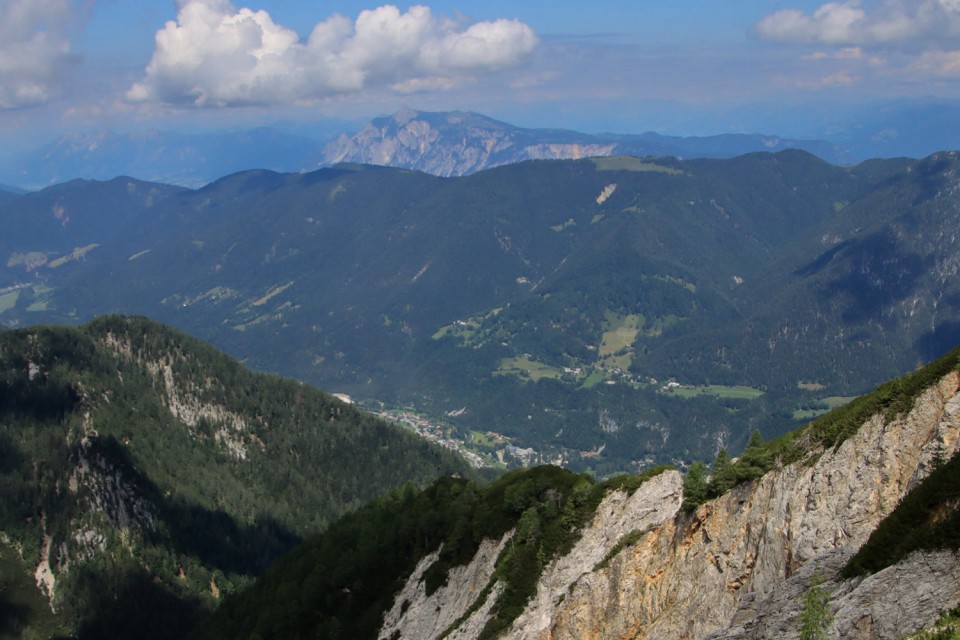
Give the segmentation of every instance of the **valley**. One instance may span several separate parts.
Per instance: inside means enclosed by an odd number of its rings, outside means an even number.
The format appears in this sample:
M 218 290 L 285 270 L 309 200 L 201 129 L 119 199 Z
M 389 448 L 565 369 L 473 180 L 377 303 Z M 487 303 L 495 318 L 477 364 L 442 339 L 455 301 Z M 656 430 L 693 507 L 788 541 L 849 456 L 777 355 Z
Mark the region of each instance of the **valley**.
M 226 604 L 197 631 L 200 638 L 276 637 L 438 638 L 648 638 L 729 639 L 801 637 L 809 629 L 830 638 L 901 638 L 955 617 L 960 599 L 960 570 L 957 499 L 960 495 L 960 351 L 954 350 L 941 359 L 783 437 L 765 442 L 755 436 L 737 461 L 716 457 L 708 478 L 691 467 L 684 478 L 672 468 L 660 467 L 603 481 L 550 466 L 514 471 L 483 487 L 446 477 L 421 492 L 397 491 L 341 521 L 290 554 L 237 599 Z M 293 591 L 300 595 L 295 606 L 283 595 Z M 816 618 L 809 602 L 819 597 Z
M 78 182 L 9 197 L 0 206 L 8 233 L 0 238 L 0 444 L 0 483 L 9 500 L 1 513 L 0 568 L 7 573 L 0 610 L 11 611 L 8 637 L 25 628 L 80 637 L 179 637 L 206 619 L 201 636 L 244 635 L 210 612 L 278 585 L 316 565 L 364 540 L 351 565 L 330 570 L 359 597 L 336 607 L 354 607 L 365 638 L 388 618 L 391 635 L 419 637 L 424 624 L 472 637 L 529 637 L 531 616 L 582 638 L 581 622 L 617 598 L 594 584 L 664 536 L 680 540 L 689 527 L 727 527 L 711 515 L 754 490 L 758 501 L 798 500 L 771 488 L 818 471 L 815 460 L 886 420 L 895 431 L 918 397 L 940 383 L 945 405 L 929 405 L 940 421 L 899 464 L 955 459 L 952 387 L 957 353 L 917 369 L 960 341 L 957 242 L 960 160 L 954 153 L 836 167 L 800 150 L 722 160 L 622 158 L 526 162 L 454 178 L 352 163 L 308 173 L 241 172 L 195 190 L 123 179 Z M 740 587 L 774 599 L 812 577 L 805 561 L 818 557 L 836 576 L 852 552 L 837 542 L 838 555 L 812 555 L 755 579 L 749 553 L 707 577 L 649 555 L 640 561 L 681 595 L 689 582 L 725 581 L 730 598 L 686 601 L 707 613 L 692 635 L 702 637 L 738 613 Z M 297 629 L 335 638 L 344 622 L 338 615 L 308 614 Z M 654 603 L 642 613 L 656 629 L 676 631 L 676 610 Z M 538 594 L 538 579 L 550 565 L 572 602 Z M 443 590 L 466 562 L 475 583 L 448 588 L 479 595 L 470 601 Z M 416 618 L 438 588 L 444 623 Z M 384 576 L 383 593 L 365 592 L 356 566 Z M 253 623 L 268 628 L 277 605 L 258 603 Z M 295 589 L 334 593 L 316 576 Z M 889 509 L 851 516 L 878 526 Z M 624 508 L 623 522 L 605 523 L 596 514 Z M 829 469 L 868 468 L 847 456 Z M 909 476 L 919 484 L 931 466 L 923 462 Z M 603 625 L 630 625 L 626 618 L 601 616 Z M 865 392 L 891 377 L 915 370 L 916 374 Z M 410 605 L 386 600 L 403 588 Z M 916 619 L 928 624 L 935 612 L 923 607 Z M 394 558 L 380 544 L 410 552 Z M 659 513 L 643 527 L 634 518 Z M 586 608 L 570 619 L 566 606 Z
M 402 485 L 426 484 L 441 475 L 477 476 L 459 456 L 295 381 L 253 373 L 208 345 L 150 320 L 103 316 L 78 328 L 37 327 L 0 333 L 0 547 L 0 637 L 19 637 L 24 630 L 50 637 L 105 638 L 179 638 L 224 598 L 239 590 L 302 539 L 381 494 Z
M 960 640 L 960 0 L 793 0 L 789 2 L 490 2 L 443 0 L 408 5 L 294 0 L 0 0 L 0 625 L 2 640 Z
M 467 450 L 474 433 L 499 432 L 514 446 L 601 476 L 663 462 L 685 462 L 710 457 L 720 443 L 737 450 L 755 428 L 772 438 L 831 406 L 934 357 L 959 338 L 955 280 L 956 157 L 948 152 L 917 161 L 896 158 L 840 168 L 796 150 L 723 160 L 629 159 L 530 161 L 452 179 L 379 166 L 345 165 L 298 175 L 256 171 L 233 174 L 196 191 L 120 178 L 105 182 L 80 181 L 14 197 L 0 206 L 9 231 L 0 241 L 0 321 L 12 327 L 44 322 L 80 323 L 104 313 L 145 314 L 209 341 L 256 369 L 287 375 L 351 397 L 370 410 L 410 408 L 418 414 L 450 426 L 450 437 Z

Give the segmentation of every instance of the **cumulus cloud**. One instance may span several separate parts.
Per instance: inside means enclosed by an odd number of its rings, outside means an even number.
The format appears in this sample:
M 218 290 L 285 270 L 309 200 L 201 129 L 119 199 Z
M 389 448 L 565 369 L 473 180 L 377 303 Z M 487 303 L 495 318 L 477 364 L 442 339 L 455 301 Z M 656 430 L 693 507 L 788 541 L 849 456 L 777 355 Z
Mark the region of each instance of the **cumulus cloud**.
M 0 0 L 0 105 L 0 109 L 8 109 L 39 105 L 48 101 L 58 93 L 63 72 L 72 60 L 67 32 L 71 17 L 71 0 Z
M 498 20 L 465 26 L 451 19 L 435 16 L 427 6 L 415 6 L 404 13 L 391 4 L 361 12 L 354 21 L 337 14 L 316 25 L 305 41 L 293 31 L 275 23 L 266 11 L 234 7 L 229 0 L 181 0 L 177 18 L 156 33 L 156 47 L 143 79 L 126 92 L 130 101 L 217 106 L 284 103 L 310 100 L 372 88 L 389 87 L 398 92 L 451 87 L 466 78 L 519 64 L 537 47 L 538 39 L 530 27 L 516 20 Z
M 810 15 L 794 9 L 781 10 L 765 17 L 755 27 L 755 32 L 761 37 L 770 41 L 841 46 L 892 47 L 919 49 L 954 48 L 960 36 L 960 0 L 883 0 L 868 10 L 858 0 L 824 3 Z

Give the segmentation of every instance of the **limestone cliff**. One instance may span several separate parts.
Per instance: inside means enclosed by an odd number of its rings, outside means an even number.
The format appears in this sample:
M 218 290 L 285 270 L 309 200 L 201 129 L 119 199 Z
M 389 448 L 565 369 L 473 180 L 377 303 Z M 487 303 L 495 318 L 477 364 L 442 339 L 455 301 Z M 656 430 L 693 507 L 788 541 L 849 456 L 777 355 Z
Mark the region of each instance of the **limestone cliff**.
M 960 445 L 960 379 L 954 370 L 922 394 L 907 414 L 894 417 L 874 416 L 838 447 L 814 452 L 804 460 L 774 469 L 758 480 L 741 486 L 685 515 L 681 510 L 682 485 L 679 473 L 667 472 L 642 485 L 631 497 L 617 491 L 607 496 L 571 553 L 551 562 L 544 570 L 535 595 L 504 637 L 521 639 L 652 638 L 796 638 L 801 597 L 815 575 L 822 576 L 831 597 L 831 637 L 897 638 L 933 622 L 942 609 L 960 604 L 960 559 L 951 551 L 917 553 L 900 564 L 866 578 L 842 581 L 832 578 L 907 493 L 932 471 L 936 458 L 954 454 Z M 459 627 L 422 626 L 413 619 L 428 607 L 414 588 L 420 577 L 414 575 L 393 609 L 381 637 L 401 638 L 476 637 L 483 627 L 484 608 L 453 601 L 432 601 L 430 611 L 452 605 L 446 620 L 465 620 Z M 452 572 L 445 593 L 461 595 L 488 582 L 494 563 L 486 562 L 486 570 Z M 903 584 L 910 584 L 910 594 L 903 593 Z
M 802 148 L 833 161 L 842 161 L 843 153 L 837 147 L 824 142 L 789 140 L 757 134 L 722 135 L 705 138 L 682 138 L 648 133 L 639 135 L 588 134 L 565 130 L 521 128 L 474 113 L 464 112 L 431 113 L 404 109 L 390 116 L 375 119 L 353 136 L 343 135 L 325 146 L 321 154 L 323 164 L 332 165 L 341 162 L 365 163 L 414 169 L 441 176 L 460 176 L 499 166 L 535 159 L 573 159 L 619 155 L 695 157 L 732 157 L 750 152 L 782 150 L 788 148 Z
M 441 176 L 465 175 L 489 168 L 532 159 L 565 159 L 609 155 L 617 144 L 590 143 L 590 137 L 580 134 L 575 141 L 562 141 L 548 135 L 545 142 L 532 138 L 529 132 L 473 114 L 456 112 L 432 115 L 403 109 L 391 117 L 376 119 L 352 137 L 342 135 L 324 148 L 325 163 L 333 164 L 340 162 L 356 162 L 410 168 Z M 561 137 L 573 135 L 564 131 Z

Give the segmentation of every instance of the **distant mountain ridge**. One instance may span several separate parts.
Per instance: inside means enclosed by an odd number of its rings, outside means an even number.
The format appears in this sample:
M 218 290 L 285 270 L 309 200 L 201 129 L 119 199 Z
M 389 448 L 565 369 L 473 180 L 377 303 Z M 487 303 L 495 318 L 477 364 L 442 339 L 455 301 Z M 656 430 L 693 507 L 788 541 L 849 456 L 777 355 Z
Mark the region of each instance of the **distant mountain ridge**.
M 311 136 L 288 134 L 267 127 L 226 133 L 190 134 L 152 130 L 121 134 L 108 131 L 68 135 L 33 151 L 0 160 L 0 175 L 5 181 L 34 190 L 78 178 L 108 180 L 121 175 L 134 176 L 142 180 L 198 188 L 228 173 L 255 168 L 261 168 L 279 171 L 299 171 L 314 168 L 320 160 L 318 154 L 322 139 Z
M 433 113 L 404 109 L 390 116 L 375 119 L 354 136 L 343 135 L 325 146 L 323 156 L 325 163 L 351 162 L 409 168 L 440 176 L 460 176 L 495 167 L 527 160 L 556 159 L 574 159 L 623 155 L 689 158 L 706 157 L 724 158 L 759 151 L 773 152 L 791 148 L 806 150 L 834 163 L 843 162 L 847 157 L 840 148 L 827 142 L 814 140 L 790 140 L 758 134 L 725 134 L 707 137 L 679 137 L 647 133 L 639 135 L 589 134 L 557 129 L 524 129 L 471 112 L 445 112 Z
M 255 171 L 233 174 L 196 191 L 120 179 L 104 183 L 78 182 L 19 197 L 0 207 L 7 233 L 0 237 L 0 322 L 21 326 L 41 321 L 77 322 L 104 313 L 140 313 L 174 325 L 214 343 L 258 369 L 292 375 L 365 402 L 412 407 L 443 422 L 492 464 L 501 454 L 553 461 L 603 474 L 661 461 L 708 457 L 721 443 L 738 447 L 755 427 L 776 434 L 960 343 L 960 289 L 955 262 L 960 195 L 957 153 L 940 153 L 920 161 L 890 158 L 839 168 L 798 149 L 726 159 L 655 160 L 627 157 L 522 162 L 456 178 L 370 165 L 343 165 L 300 175 Z
M 949 100 L 919 99 L 873 105 L 836 116 L 836 121 L 807 124 L 810 133 L 794 137 L 753 133 L 726 133 L 702 136 L 603 133 L 588 134 L 570 130 L 520 127 L 467 111 L 431 112 L 403 109 L 392 115 L 376 118 L 356 132 L 355 125 L 330 120 L 292 130 L 265 127 L 213 133 L 189 133 L 154 130 L 124 133 L 106 131 L 66 135 L 35 150 L 0 156 L 0 182 L 17 186 L 9 190 L 34 190 L 77 178 L 107 180 L 125 174 L 141 180 L 198 188 L 230 173 L 258 168 L 282 172 L 306 171 L 343 162 L 367 163 L 419 170 L 442 176 L 464 175 L 492 167 L 532 159 L 571 159 L 599 156 L 625 155 L 690 158 L 729 158 L 747 153 L 801 148 L 834 164 L 850 164 L 876 157 L 923 157 L 937 151 L 960 148 L 960 131 L 956 126 L 960 105 Z
M 108 180 L 123 174 L 140 180 L 198 188 L 236 171 L 261 169 L 284 172 L 306 171 L 343 162 L 367 163 L 414 169 L 441 176 L 460 175 L 530 159 L 563 159 L 616 155 L 699 157 L 730 157 L 754 151 L 776 151 L 789 148 L 801 148 L 837 164 L 848 159 L 841 147 L 819 140 L 787 140 L 776 136 L 756 134 L 727 134 L 705 137 L 680 137 L 646 133 L 641 135 L 589 134 L 557 129 L 525 129 L 470 112 L 424 112 L 404 109 L 391 116 L 377 118 L 353 136 L 344 133 L 330 143 L 330 133 L 298 134 L 265 127 L 231 132 L 196 134 L 151 130 L 121 134 L 108 131 L 67 135 L 37 149 L 0 158 L 0 180 L 16 186 L 9 190 L 35 190 L 74 179 Z

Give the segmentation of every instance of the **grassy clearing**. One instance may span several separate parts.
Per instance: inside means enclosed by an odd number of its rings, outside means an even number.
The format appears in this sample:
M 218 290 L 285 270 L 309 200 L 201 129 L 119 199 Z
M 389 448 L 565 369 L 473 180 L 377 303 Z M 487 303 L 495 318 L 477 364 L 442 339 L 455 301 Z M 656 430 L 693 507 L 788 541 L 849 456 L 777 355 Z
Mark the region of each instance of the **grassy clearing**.
M 659 165 L 651 162 L 647 162 L 638 158 L 631 156 L 614 156 L 610 157 L 604 157 L 590 158 L 595 165 L 597 171 L 621 171 L 644 172 L 658 172 L 676 175 L 683 173 L 676 169 Z
M 474 319 L 469 319 L 465 321 L 459 321 L 455 323 L 441 327 L 438 331 L 433 334 L 432 339 L 437 340 L 449 335 L 458 338 L 467 344 L 473 338 L 481 326 L 480 322 Z
M 606 369 L 610 370 L 615 369 L 619 369 L 622 371 L 628 371 L 633 362 L 633 352 L 608 357 L 602 361 L 601 366 Z
M 20 295 L 20 290 L 15 290 L 0 295 L 0 314 L 15 308 Z
M 511 358 L 504 358 L 501 362 L 500 367 L 494 373 L 494 375 L 512 375 L 524 380 L 531 380 L 535 382 L 545 378 L 559 380 L 563 373 L 561 369 L 544 364 L 531 359 L 529 355 L 525 354 L 523 356 Z
M 720 398 L 753 400 L 762 396 L 764 392 L 754 388 L 743 386 L 706 385 L 704 386 L 688 387 L 686 386 L 673 388 L 666 392 L 671 395 L 684 398 L 690 398 L 702 395 L 711 395 Z
M 250 303 L 251 307 L 263 306 L 272 299 L 282 293 L 293 285 L 295 281 L 292 281 L 284 285 L 275 286 L 262 297 Z
M 47 263 L 47 254 L 43 252 L 28 252 L 26 253 L 12 253 L 7 262 L 7 267 L 24 266 L 27 270 L 31 270 Z
M 672 315 L 668 315 L 654 320 L 645 331 L 643 335 L 650 337 L 657 337 L 662 334 L 663 330 L 679 322 L 682 318 Z
M 458 338 L 464 345 L 473 345 L 474 339 L 483 327 L 484 322 L 496 316 L 501 312 L 502 308 L 496 308 L 485 314 L 471 317 L 466 320 L 459 320 L 451 324 L 443 326 L 432 335 L 432 340 L 438 340 L 448 336 Z
M 586 389 L 590 389 L 602 383 L 605 379 L 605 373 L 601 370 L 598 369 L 593 371 L 581 384 L 581 388 Z
M 824 404 L 829 409 L 833 409 L 841 407 L 851 402 L 857 398 L 857 396 L 842 397 L 840 396 L 832 396 L 821 399 L 820 402 Z
M 184 300 L 183 306 L 191 306 L 199 302 L 210 301 L 208 302 L 218 303 L 238 297 L 240 295 L 238 291 L 225 287 L 219 286 L 208 290 L 196 296 Z
M 631 348 L 637 336 L 645 323 L 644 315 L 634 314 L 622 316 L 609 310 L 605 312 L 604 331 L 599 349 L 599 356 L 604 357 L 610 356 L 626 348 Z
M 811 420 L 819 417 L 827 413 L 831 410 L 841 407 L 856 399 L 856 396 L 849 397 L 834 396 L 824 398 L 818 401 L 819 405 L 811 408 L 799 408 L 793 411 L 793 418 L 800 420 Z M 823 387 L 814 383 L 809 385 L 810 387 L 817 386 Z M 807 390 L 813 390 L 808 388 Z
M 52 261 L 47 264 L 47 268 L 57 268 L 71 262 L 83 259 L 90 251 L 99 247 L 99 244 L 96 243 L 76 248 L 70 253 Z
M 826 387 L 824 385 L 816 382 L 809 382 L 801 381 L 797 383 L 797 388 L 803 390 L 816 392 L 822 390 Z
M 470 431 L 471 436 L 470 443 L 476 446 L 486 448 L 495 448 L 498 442 L 491 436 L 485 433 L 474 431 Z

